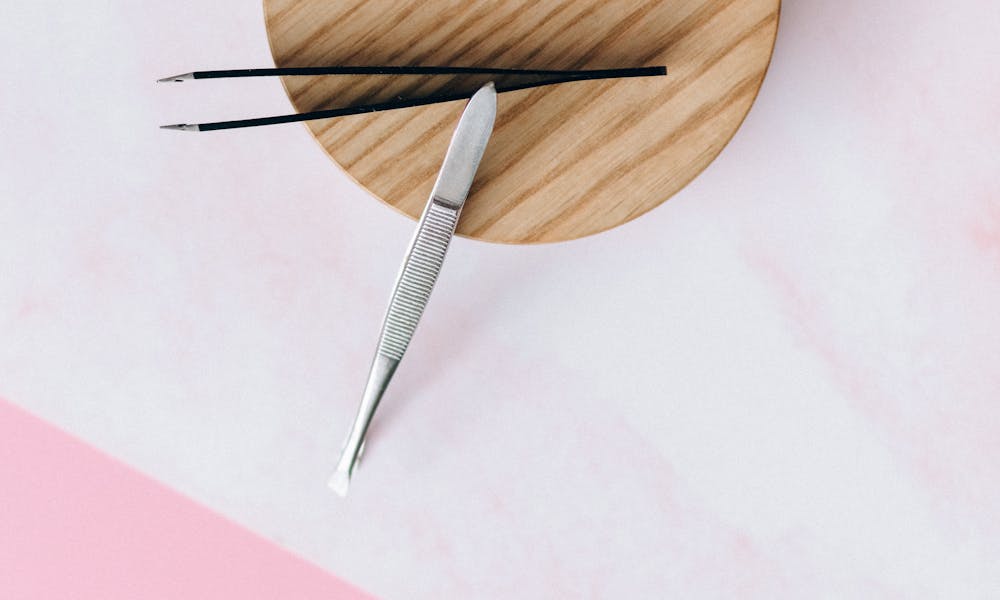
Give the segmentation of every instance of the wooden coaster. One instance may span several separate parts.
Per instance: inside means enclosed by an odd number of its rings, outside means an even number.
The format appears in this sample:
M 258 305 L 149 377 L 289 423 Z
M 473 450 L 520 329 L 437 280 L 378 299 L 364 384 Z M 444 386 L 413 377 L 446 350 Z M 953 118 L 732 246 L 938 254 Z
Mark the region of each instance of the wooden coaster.
M 687 184 L 715 158 L 736 131 L 752 105 L 769 65 L 778 26 L 781 0 L 264 0 L 267 31 L 276 66 L 365 65 L 433 65 L 563 69 L 667 65 L 670 74 L 661 77 L 571 83 L 501 94 L 496 125 L 457 231 L 471 238 L 510 243 L 550 242 L 581 237 L 620 225 L 659 205 Z M 416 219 L 422 210 L 465 101 L 312 122 L 306 124 L 322 147 L 349 175 L 383 201 Z M 328 76 L 283 78 L 289 97 L 298 112 L 446 91 L 473 90 L 487 81 L 481 76 L 431 77 L 370 77 Z

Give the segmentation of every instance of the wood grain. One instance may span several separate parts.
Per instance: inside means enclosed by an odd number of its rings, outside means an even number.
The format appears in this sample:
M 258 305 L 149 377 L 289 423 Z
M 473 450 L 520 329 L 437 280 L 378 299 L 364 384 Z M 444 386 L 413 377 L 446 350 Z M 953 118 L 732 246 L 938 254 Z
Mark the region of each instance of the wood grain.
M 572 83 L 500 95 L 497 124 L 458 228 L 460 235 L 497 242 L 528 243 L 573 239 L 615 227 L 654 208 L 686 185 L 718 155 L 746 117 L 766 73 L 777 32 L 781 0 L 427 0 L 264 0 L 265 21 L 276 66 L 365 65 L 437 65 L 564 69 L 667 65 L 667 77 Z M 415 219 L 420 214 L 464 104 L 460 102 L 312 122 L 306 125 L 334 161 L 372 194 Z M 288 77 L 283 83 L 298 112 L 384 100 L 394 96 L 474 89 L 487 81 L 478 76 L 407 77 Z

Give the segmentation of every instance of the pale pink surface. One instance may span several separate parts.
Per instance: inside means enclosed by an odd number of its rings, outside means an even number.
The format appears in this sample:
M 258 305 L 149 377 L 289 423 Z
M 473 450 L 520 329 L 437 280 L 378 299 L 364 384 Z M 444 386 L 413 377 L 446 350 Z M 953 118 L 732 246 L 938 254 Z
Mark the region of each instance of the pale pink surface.
M 4 483 L 0 504 L 0 596 L 6 600 L 127 600 L 274 599 L 278 598 L 352 600 L 371 598 L 332 576 L 136 472 L 0 399 L 0 478 Z
M 388 290 L 413 225 L 353 187 L 298 125 L 200 136 L 160 132 L 152 124 L 282 112 L 289 107 L 274 81 L 211 82 L 155 87 L 153 78 L 196 68 L 268 65 L 259 5 L 233 2 L 82 6 L 22 2 L 2 25 L 4 89 L 1 148 L 0 394 L 383 598 L 718 597 L 991 597 L 1000 586 L 1000 69 L 1000 6 L 991 1 L 828 2 L 786 0 L 775 59 L 756 106 L 729 148 L 702 176 L 669 203 L 627 226 L 578 242 L 525 249 L 456 241 L 428 313 L 385 401 L 350 498 L 340 501 L 323 488 L 359 397 Z

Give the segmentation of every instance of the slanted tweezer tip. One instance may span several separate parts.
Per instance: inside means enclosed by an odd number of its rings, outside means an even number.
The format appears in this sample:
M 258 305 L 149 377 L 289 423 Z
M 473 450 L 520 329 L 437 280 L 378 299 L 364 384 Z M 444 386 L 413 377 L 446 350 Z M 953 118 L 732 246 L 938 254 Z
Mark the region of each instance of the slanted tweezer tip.
M 338 469 L 328 481 L 328 487 L 341 497 L 346 497 L 347 495 L 350 483 L 350 473 L 347 471 Z
M 191 131 L 200 131 L 199 125 L 195 124 L 173 124 L 171 125 L 164 125 L 159 127 L 162 129 L 170 130 Z
M 181 82 L 186 80 L 190 80 L 194 79 L 194 73 L 192 72 L 173 76 L 160 79 L 157 80 L 158 83 L 173 82 Z

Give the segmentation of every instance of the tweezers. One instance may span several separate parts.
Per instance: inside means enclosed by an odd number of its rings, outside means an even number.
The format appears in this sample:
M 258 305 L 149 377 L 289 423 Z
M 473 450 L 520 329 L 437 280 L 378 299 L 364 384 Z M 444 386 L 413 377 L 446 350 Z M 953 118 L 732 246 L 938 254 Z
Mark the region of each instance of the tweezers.
M 539 81 L 501 85 L 490 82 L 475 92 L 440 93 L 416 98 L 397 97 L 394 101 L 271 117 L 212 123 L 169 125 L 164 128 L 188 131 L 207 131 L 321 119 L 425 105 L 471 98 L 454 132 L 440 171 L 398 274 L 360 405 L 329 485 L 338 495 L 345 496 L 364 449 L 366 435 L 375 412 L 425 310 L 493 127 L 496 116 L 497 93 L 562 83 L 600 79 L 666 75 L 666 67 L 568 71 L 458 67 L 304 67 L 193 72 L 166 78 L 160 82 L 247 77 L 339 75 L 451 75 L 536 76 Z
M 536 81 L 495 85 L 496 94 L 556 84 L 599 79 L 642 77 L 666 75 L 666 66 L 588 70 L 559 70 L 416 66 L 328 66 L 324 67 L 302 67 L 199 71 L 163 78 L 158 82 L 181 82 L 190 80 L 282 76 L 367 75 L 474 75 L 538 77 Z M 295 114 L 207 123 L 163 125 L 163 129 L 190 131 L 210 131 L 307 121 L 420 106 L 471 98 L 473 92 L 440 93 L 416 98 L 398 97 L 392 101 L 320 110 Z
M 439 173 L 401 267 L 383 324 L 368 380 L 358 412 L 329 485 L 339 495 L 346 496 L 351 477 L 363 451 L 366 433 L 375 411 L 409 343 L 427 304 L 458 222 L 459 217 L 493 128 L 496 112 L 496 92 L 493 82 L 481 88 L 472 96 L 454 132 Z

